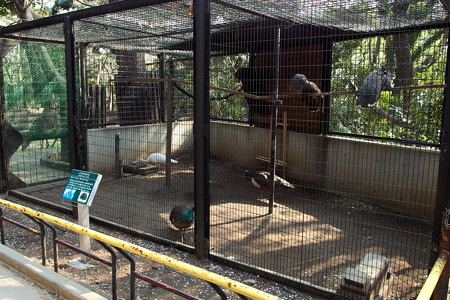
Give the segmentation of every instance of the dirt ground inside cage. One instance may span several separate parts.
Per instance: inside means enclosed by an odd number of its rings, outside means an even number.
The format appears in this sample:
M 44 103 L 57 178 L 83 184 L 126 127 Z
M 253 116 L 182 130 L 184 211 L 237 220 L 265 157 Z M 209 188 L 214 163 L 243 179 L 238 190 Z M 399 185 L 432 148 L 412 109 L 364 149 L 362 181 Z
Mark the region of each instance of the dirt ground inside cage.
M 401 216 L 385 209 L 346 197 L 329 193 L 315 188 L 300 185 L 293 191 L 278 190 L 273 214 L 268 214 L 267 194 L 260 198 L 260 192 L 247 181 L 243 169 L 224 161 L 211 161 L 211 244 L 212 252 L 228 259 L 302 280 L 308 283 L 332 290 L 338 289 L 343 271 L 349 267 L 354 267 L 365 254 L 371 252 L 385 256 L 389 262 L 390 277 L 381 293 L 388 299 L 414 299 L 426 277 L 429 257 L 431 226 L 427 223 Z M 126 176 L 122 179 L 104 178 L 90 212 L 101 218 L 170 240 L 180 242 L 180 234 L 168 222 L 168 203 L 193 205 L 193 161 L 189 158 L 178 158 L 179 162 L 171 172 L 172 185 L 167 187 L 163 168 L 153 174 Z M 236 279 L 275 294 L 282 299 L 321 299 L 265 280 L 255 275 L 245 273 L 207 261 L 199 261 L 192 255 L 146 241 L 115 231 L 93 225 L 95 229 L 106 231 L 125 240 L 132 240 L 145 246 L 193 263 L 224 275 L 230 274 Z M 79 281 L 109 293 L 109 273 L 98 263 L 92 262 L 96 271 L 82 271 L 66 264 L 77 256 L 73 254 L 66 257 L 62 254 L 62 272 L 66 272 Z M 139 261 L 138 266 L 164 280 L 174 279 L 196 295 L 194 278 L 183 276 L 178 272 L 168 275 L 164 266 L 152 264 L 146 261 Z M 25 193 L 61 205 L 60 197 L 65 181 L 20 189 Z M 29 239 L 37 239 L 21 233 L 14 246 L 23 251 L 28 251 Z M 128 269 L 125 260 L 121 258 L 118 277 L 122 283 L 127 280 Z M 172 299 L 156 295 L 158 289 L 151 289 L 141 299 Z M 189 228 L 184 235 L 186 244 L 193 246 L 193 229 Z M 128 218 L 113 217 L 112 210 L 123 209 Z M 210 299 L 211 289 L 205 288 L 200 298 Z M 71 238 L 76 243 L 76 235 L 64 231 L 64 238 Z M 108 254 L 96 245 L 96 252 L 104 256 Z M 147 284 L 140 282 L 138 290 L 142 292 Z M 125 287 L 121 292 L 121 297 L 127 298 Z M 121 193 L 126 193 L 128 197 L 117 197 Z M 132 197 L 132 204 L 127 200 Z

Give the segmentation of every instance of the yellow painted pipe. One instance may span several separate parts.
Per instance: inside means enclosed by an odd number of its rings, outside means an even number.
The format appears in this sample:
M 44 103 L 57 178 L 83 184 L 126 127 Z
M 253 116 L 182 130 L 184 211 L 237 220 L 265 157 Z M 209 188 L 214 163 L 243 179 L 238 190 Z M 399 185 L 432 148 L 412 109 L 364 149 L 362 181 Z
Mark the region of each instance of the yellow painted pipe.
M 168 256 L 160 254 L 137 245 L 112 237 L 94 230 L 88 229 L 79 225 L 51 215 L 37 211 L 32 209 L 9 201 L 4 199 L 0 198 L 0 204 L 15 210 L 35 217 L 57 225 L 92 238 L 141 256 L 183 272 L 223 287 L 253 299 L 261 299 L 263 300 L 278 299 L 278 297 L 225 277 L 206 270 L 174 259 Z
M 437 284 L 441 274 L 447 262 L 449 256 L 449 252 L 443 250 L 440 254 L 435 263 L 417 298 L 415 299 L 420 300 L 426 300 L 430 299 Z

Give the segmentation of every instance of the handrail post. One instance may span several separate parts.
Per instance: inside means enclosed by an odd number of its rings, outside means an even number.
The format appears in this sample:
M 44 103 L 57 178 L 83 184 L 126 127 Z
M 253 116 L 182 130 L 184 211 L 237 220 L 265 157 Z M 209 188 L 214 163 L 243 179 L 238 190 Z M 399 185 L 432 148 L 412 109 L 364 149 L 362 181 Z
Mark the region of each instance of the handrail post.
M 45 228 L 43 224 L 43 221 L 27 214 L 24 214 L 25 216 L 34 222 L 39 226 L 40 230 L 39 234 L 40 238 L 41 248 L 41 254 L 42 258 L 41 258 L 43 267 L 44 266 L 46 266 L 46 255 Z
M 5 245 L 5 235 L 4 231 L 3 216 L 3 211 L 0 207 L 0 240 L 1 244 Z
M 210 252 L 210 187 L 209 183 L 210 175 L 209 165 L 210 155 L 210 101 L 209 97 L 210 85 L 209 71 L 210 63 L 210 0 L 198 0 L 193 2 L 194 22 L 194 126 L 194 192 L 195 214 L 194 241 L 196 254 L 198 258 L 202 259 L 208 256 Z
M 444 250 L 440 254 L 433 267 L 418 296 L 415 300 L 426 300 L 430 299 L 436 289 L 438 281 L 443 277 L 441 275 L 447 263 L 447 261 L 450 253 Z M 444 298 L 438 298 L 441 299 L 446 299 L 446 295 L 444 295 Z M 434 297 L 437 296 L 435 292 Z
M 450 251 L 450 226 L 449 222 L 450 214 L 450 209 L 446 209 L 443 214 L 442 218 L 441 233 L 441 238 L 438 253 L 440 254 L 440 258 L 444 252 L 448 254 Z M 432 299 L 435 300 L 447 299 L 448 285 L 449 278 L 450 274 L 450 264 L 446 263 L 444 267 L 434 290 L 433 294 Z

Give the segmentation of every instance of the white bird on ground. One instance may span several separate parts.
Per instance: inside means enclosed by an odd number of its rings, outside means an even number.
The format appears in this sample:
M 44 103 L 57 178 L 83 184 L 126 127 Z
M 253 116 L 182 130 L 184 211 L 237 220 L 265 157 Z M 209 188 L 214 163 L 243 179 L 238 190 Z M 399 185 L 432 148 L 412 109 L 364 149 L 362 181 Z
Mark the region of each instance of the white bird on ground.
M 166 163 L 166 155 L 165 155 L 161 153 L 153 153 L 149 155 L 146 160 L 147 163 L 152 163 L 156 165 L 161 165 Z M 176 164 L 179 162 L 171 158 L 171 163 Z

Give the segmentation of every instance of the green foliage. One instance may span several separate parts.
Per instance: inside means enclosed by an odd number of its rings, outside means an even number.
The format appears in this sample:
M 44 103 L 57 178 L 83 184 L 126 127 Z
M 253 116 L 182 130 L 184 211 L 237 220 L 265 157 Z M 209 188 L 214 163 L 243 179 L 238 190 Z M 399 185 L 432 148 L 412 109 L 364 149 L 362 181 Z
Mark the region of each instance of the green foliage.
M 210 73 L 211 81 L 211 87 L 233 90 L 238 90 L 236 83 L 235 73 L 237 69 L 248 65 L 248 55 L 236 55 L 234 56 L 216 57 L 212 58 L 211 65 L 211 75 Z M 229 93 L 216 90 L 212 90 L 210 95 L 211 101 L 210 107 L 211 109 L 211 117 L 214 118 L 244 121 L 247 117 L 246 103 L 244 97 L 235 95 L 228 97 Z
M 411 82 L 413 86 L 425 86 L 421 88 L 401 87 L 405 88 L 398 91 L 383 91 L 376 105 L 390 115 L 389 119 L 377 114 L 372 110 L 359 107 L 356 103 L 357 94 L 352 94 L 332 96 L 331 103 L 330 130 L 338 132 L 416 141 L 431 143 L 438 143 L 439 139 L 443 97 L 443 88 L 437 88 L 432 86 L 443 84 L 445 79 L 446 44 L 444 30 L 428 30 L 419 32 L 410 33 L 411 68 L 413 73 L 411 78 L 398 78 L 397 82 Z M 350 81 L 357 87 L 361 86 L 365 77 L 375 69 L 383 67 L 392 71 L 395 77 L 397 68 L 404 67 L 398 64 L 398 57 L 392 57 L 395 36 L 385 36 L 378 41 L 379 37 L 335 43 L 333 51 L 332 91 L 351 91 Z
M 59 47 L 54 47 L 48 46 L 44 48 L 48 55 L 44 55 L 42 46 L 19 44 L 5 56 L 4 61 L 5 87 L 6 108 L 12 110 L 21 107 L 47 107 L 50 101 L 64 103 L 65 99 L 65 88 L 64 83 L 59 82 L 55 75 L 55 71 L 61 74 L 65 74 L 64 55 L 64 49 Z M 52 64 L 47 63 L 49 58 Z
M 236 81 L 234 74 L 237 69 L 248 64 L 248 59 L 247 55 L 237 55 L 233 56 L 215 57 L 211 58 L 210 75 L 210 87 L 231 90 L 239 90 L 236 86 Z M 211 89 L 210 96 L 210 107 L 211 117 L 221 119 L 245 121 L 247 116 L 246 109 L 246 103 L 243 97 L 234 95 L 230 96 L 229 92 Z M 175 89 L 174 97 L 175 113 L 176 120 L 193 119 L 193 98 L 186 95 Z M 177 60 L 174 64 L 174 77 L 178 80 L 193 82 L 193 61 L 189 59 L 184 60 Z M 193 85 L 181 85 L 187 92 L 193 95 Z
M 14 5 L 14 1 L 10 0 L 0 0 L 0 26 L 7 26 L 18 22 L 19 20 L 17 11 Z
M 0 0 L 0 15 L 3 16 L 7 16 L 11 14 L 11 13 L 15 11 L 15 9 L 14 2 L 10 0 Z

